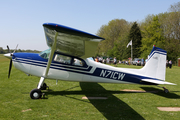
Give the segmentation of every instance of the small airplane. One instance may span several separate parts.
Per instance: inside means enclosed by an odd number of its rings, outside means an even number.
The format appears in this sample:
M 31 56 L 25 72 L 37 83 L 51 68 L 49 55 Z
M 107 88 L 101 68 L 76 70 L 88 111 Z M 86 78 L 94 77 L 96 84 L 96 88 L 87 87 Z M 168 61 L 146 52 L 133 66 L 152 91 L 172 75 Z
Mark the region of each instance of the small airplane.
M 94 35 L 72 28 L 57 24 L 51 23 L 44 23 L 43 25 L 47 44 L 50 48 L 38 54 L 36 53 L 15 53 L 16 48 L 12 54 L 8 46 L 9 53 L 3 55 L 10 59 L 8 78 L 10 77 L 12 62 L 16 68 L 28 75 L 31 75 L 41 77 L 37 87 L 30 92 L 31 99 L 38 99 L 42 97 L 42 93 L 41 90 L 46 90 L 47 86 L 44 79 L 49 79 L 70 81 L 87 82 L 110 83 L 140 84 L 145 85 L 158 85 L 162 84 L 177 85 L 169 82 L 165 82 L 166 62 L 166 58 L 167 52 L 160 48 L 154 46 L 150 54 L 147 62 L 144 67 L 140 69 L 136 69 L 120 68 L 111 66 L 96 62 L 89 58 L 90 57 L 94 56 L 95 51 L 97 46 L 99 42 L 105 39 L 98 36 Z M 163 88 L 165 93 L 170 92 L 164 86 Z

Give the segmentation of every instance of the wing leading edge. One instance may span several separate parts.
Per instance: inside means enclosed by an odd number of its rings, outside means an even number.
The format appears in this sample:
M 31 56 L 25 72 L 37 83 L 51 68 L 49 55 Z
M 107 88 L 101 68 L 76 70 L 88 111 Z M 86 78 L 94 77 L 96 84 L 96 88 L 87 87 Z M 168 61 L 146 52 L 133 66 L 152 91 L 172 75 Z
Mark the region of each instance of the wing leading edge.
M 81 57 L 81 58 L 85 58 L 89 57 L 94 56 L 94 54 L 96 50 L 97 46 L 100 41 L 105 40 L 105 39 L 98 36 L 87 33 L 79 30 L 68 27 L 62 25 L 51 23 L 44 23 L 43 25 L 45 33 L 47 45 L 50 47 L 53 45 L 56 32 L 58 32 L 57 40 L 56 45 L 56 50 L 61 52 L 64 53 L 74 56 Z

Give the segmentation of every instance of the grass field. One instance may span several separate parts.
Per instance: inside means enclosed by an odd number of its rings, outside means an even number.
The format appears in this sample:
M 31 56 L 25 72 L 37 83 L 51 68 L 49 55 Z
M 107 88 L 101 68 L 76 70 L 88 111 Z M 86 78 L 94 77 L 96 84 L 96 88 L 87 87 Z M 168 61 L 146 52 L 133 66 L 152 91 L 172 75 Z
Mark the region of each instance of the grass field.
M 91 83 L 67 82 L 63 81 L 59 81 L 56 86 L 56 81 L 47 79 L 46 82 L 51 89 L 48 91 L 44 91 L 47 96 L 43 99 L 34 100 L 30 99 L 29 94 L 32 89 L 36 88 L 39 81 L 39 77 L 28 76 L 20 71 L 13 67 L 11 73 L 10 79 L 7 78 L 9 66 L 9 60 L 4 57 L 0 54 L 0 119 L 4 120 L 23 119 L 44 119 L 81 120 L 102 120 L 106 119 L 113 120 L 144 120 L 142 119 L 151 120 L 180 120 L 180 112 L 175 112 L 159 111 L 156 107 L 180 107 L 180 68 L 175 66 L 171 69 L 167 69 L 166 74 L 166 81 L 178 84 L 176 86 L 164 85 L 169 89 L 170 93 L 164 93 L 162 88 L 155 86 L 120 84 Z M 155 93 L 142 93 L 121 91 L 125 89 L 135 90 L 156 91 Z M 107 99 L 91 99 L 87 100 L 81 98 L 86 96 L 87 97 L 107 97 Z M 117 67 L 123 67 L 142 68 L 139 66 L 132 66 L 120 65 Z

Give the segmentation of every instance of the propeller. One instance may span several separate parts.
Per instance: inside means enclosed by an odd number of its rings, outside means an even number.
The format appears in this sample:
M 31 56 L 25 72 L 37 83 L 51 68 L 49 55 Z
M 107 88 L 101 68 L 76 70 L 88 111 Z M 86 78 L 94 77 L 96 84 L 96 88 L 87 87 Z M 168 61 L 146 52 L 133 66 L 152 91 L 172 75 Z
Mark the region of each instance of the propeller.
M 8 78 L 10 78 L 10 76 L 12 65 L 12 58 L 10 61 L 9 67 Z
M 10 76 L 12 65 L 12 57 L 16 50 L 17 50 L 18 45 L 18 43 L 16 47 L 13 52 L 12 54 L 11 52 L 8 45 L 7 44 L 7 48 L 9 52 L 11 57 L 9 67 L 8 78 L 10 78 Z

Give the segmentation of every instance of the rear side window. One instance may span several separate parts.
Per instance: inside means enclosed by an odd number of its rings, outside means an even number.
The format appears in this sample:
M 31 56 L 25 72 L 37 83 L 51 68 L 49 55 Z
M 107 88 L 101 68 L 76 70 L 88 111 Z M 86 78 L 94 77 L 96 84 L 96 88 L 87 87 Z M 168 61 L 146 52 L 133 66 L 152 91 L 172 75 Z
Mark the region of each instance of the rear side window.
M 84 66 L 84 62 L 82 60 L 75 58 L 74 57 L 73 64 L 73 65 L 78 66 Z

